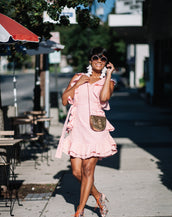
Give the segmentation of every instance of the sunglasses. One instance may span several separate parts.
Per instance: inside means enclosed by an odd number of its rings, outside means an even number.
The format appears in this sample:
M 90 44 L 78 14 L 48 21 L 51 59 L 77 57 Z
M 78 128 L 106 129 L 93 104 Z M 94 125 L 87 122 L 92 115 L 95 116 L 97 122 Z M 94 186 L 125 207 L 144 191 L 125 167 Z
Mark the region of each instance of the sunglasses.
M 107 62 L 107 58 L 104 56 L 93 55 L 91 58 L 92 61 L 98 61 L 99 59 L 103 62 Z

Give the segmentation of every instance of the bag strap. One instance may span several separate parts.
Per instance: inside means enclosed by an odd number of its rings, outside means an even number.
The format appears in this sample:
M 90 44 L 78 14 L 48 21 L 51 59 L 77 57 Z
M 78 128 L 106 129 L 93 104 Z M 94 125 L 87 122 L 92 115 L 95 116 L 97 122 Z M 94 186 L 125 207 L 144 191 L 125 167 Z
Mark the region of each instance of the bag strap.
M 88 94 L 88 106 L 89 118 L 91 114 L 90 101 L 89 87 L 89 86 L 88 82 L 87 84 L 87 88 Z

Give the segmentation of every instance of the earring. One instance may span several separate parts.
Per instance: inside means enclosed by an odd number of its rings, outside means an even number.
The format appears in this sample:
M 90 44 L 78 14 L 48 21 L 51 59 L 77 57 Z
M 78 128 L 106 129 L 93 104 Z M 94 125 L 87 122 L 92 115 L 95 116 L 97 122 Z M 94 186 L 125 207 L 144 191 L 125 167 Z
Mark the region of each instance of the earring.
M 92 75 L 92 66 L 90 64 L 87 68 L 87 74 L 90 78 L 90 75 Z
M 100 78 L 101 78 L 105 77 L 107 69 L 108 68 L 104 67 L 100 76 Z

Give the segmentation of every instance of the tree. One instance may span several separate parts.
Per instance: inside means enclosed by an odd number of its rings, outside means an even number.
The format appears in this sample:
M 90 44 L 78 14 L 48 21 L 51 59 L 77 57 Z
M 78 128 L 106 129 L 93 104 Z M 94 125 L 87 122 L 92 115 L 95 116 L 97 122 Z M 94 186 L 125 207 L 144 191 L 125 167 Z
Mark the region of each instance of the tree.
M 88 65 L 88 55 L 90 48 L 92 48 L 96 46 L 100 46 L 106 48 L 108 51 L 110 55 L 110 61 L 114 63 L 116 67 L 117 66 L 125 66 L 125 44 L 117 35 L 107 24 L 103 24 L 94 29 L 92 28 L 82 28 L 84 27 L 78 25 L 74 25 L 69 28 L 70 27 L 57 27 L 56 30 L 60 32 L 61 38 L 61 43 L 65 45 L 65 49 L 61 52 L 68 57 L 68 54 L 71 58 L 69 63 L 74 66 L 76 72 L 84 71 L 85 70 L 87 65 Z
M 62 25 L 69 26 L 70 24 L 68 16 L 61 16 L 61 13 L 65 6 L 69 8 L 76 8 L 77 20 L 79 25 L 86 28 L 87 27 L 94 28 L 99 25 L 99 18 L 90 14 L 89 10 L 94 0 L 52 0 L 11 0 L 5 1 L 7 0 L 0 0 L 0 12 L 14 19 L 38 35 L 42 38 L 49 39 L 51 35 L 50 36 L 50 32 L 54 29 L 55 25 L 48 22 L 47 23 L 43 22 L 43 11 L 47 11 L 48 15 L 55 21 L 59 21 L 58 25 Z M 98 2 L 104 2 L 107 0 L 98 0 Z
M 125 43 L 119 39 L 115 32 L 106 25 L 100 25 L 99 18 L 90 14 L 90 8 L 95 0 L 40 0 L 39 0 L 0 0 L 0 12 L 4 13 L 17 21 L 23 25 L 42 38 L 49 39 L 51 35 L 50 34 L 51 31 L 57 30 L 61 32 L 61 36 L 62 42 L 65 46 L 64 54 L 72 56 L 73 64 L 76 68 L 79 71 L 84 69 L 88 61 L 87 57 L 88 51 L 91 48 L 89 47 L 100 46 L 104 47 L 109 50 L 112 58 L 113 62 L 117 62 L 118 65 L 123 65 L 125 60 Z M 79 25 L 70 25 L 68 17 L 61 15 L 62 9 L 66 6 L 69 8 L 76 8 L 77 20 Z M 55 25 L 51 23 L 47 22 L 43 22 L 43 11 L 47 11 L 48 15 L 54 20 L 59 22 Z M 104 2 L 107 0 L 98 0 L 98 2 Z M 30 46 L 29 42 L 26 46 Z M 34 46 L 38 46 L 36 43 Z M 33 42 L 31 44 L 33 47 Z

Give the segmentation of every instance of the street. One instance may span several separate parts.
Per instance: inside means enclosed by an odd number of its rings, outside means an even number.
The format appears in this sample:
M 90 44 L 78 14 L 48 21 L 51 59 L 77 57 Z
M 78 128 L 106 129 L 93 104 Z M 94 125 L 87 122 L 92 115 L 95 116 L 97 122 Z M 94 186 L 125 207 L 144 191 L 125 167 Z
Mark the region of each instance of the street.
M 16 83 L 17 92 L 17 96 L 18 110 L 19 114 L 25 112 L 23 111 L 28 111 L 33 109 L 33 100 L 34 78 L 35 75 L 32 73 L 22 74 L 16 75 L 17 85 Z M 2 106 L 10 105 L 14 105 L 13 88 L 13 75 L 0 75 L 1 96 L 2 100 Z M 52 74 L 50 74 L 50 93 L 51 91 L 55 91 L 58 89 L 59 92 L 68 85 L 69 80 L 70 80 L 72 75 L 67 76 L 69 77 L 63 76 L 59 76 L 57 84 L 58 87 L 56 89 L 56 76 Z

